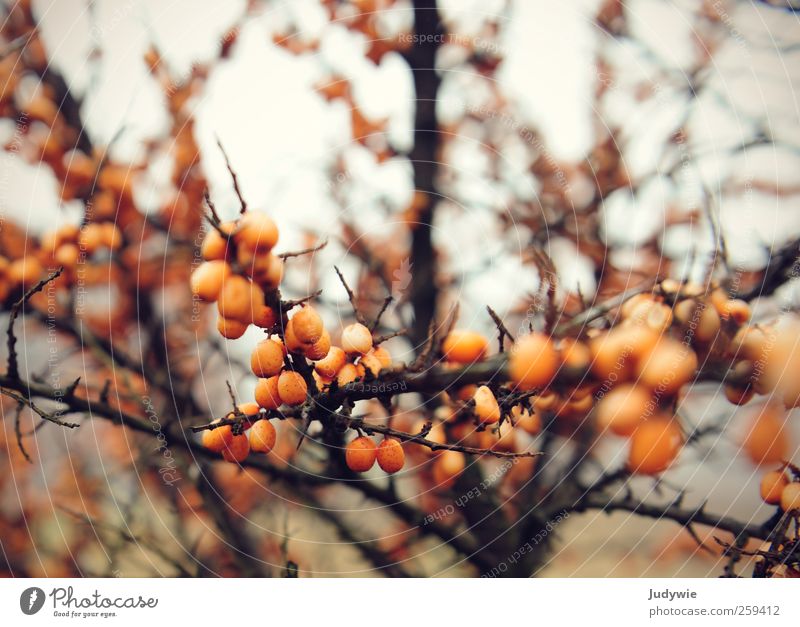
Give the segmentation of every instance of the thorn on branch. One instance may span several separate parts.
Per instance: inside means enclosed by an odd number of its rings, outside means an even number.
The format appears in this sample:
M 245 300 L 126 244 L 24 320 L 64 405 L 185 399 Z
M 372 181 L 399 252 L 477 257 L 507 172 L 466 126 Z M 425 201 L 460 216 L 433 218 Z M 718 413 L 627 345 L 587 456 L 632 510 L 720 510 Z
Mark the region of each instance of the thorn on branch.
M 487 311 L 497 327 L 498 331 L 498 336 L 499 352 L 504 352 L 504 338 L 507 337 L 512 344 L 515 340 L 514 336 L 510 333 L 496 312 L 489 306 L 487 306 Z

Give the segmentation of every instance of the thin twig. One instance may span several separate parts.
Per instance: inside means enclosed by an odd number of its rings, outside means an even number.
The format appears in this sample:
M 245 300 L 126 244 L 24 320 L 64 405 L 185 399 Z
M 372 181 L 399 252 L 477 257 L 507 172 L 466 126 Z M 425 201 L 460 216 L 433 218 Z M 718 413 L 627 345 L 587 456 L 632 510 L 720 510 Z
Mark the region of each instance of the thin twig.
M 14 426 L 17 444 L 20 451 L 29 463 L 33 463 L 23 444 L 21 428 L 21 415 L 25 405 L 20 402 L 17 406 L 15 414 Z
M 14 324 L 24 304 L 35 294 L 42 290 L 46 285 L 60 276 L 64 269 L 62 265 L 44 279 L 40 280 L 37 284 L 32 287 L 12 306 L 9 319 L 7 331 L 8 341 L 8 368 L 7 373 L 10 378 L 19 378 L 18 356 L 16 350 L 17 339 L 14 330 Z
M 355 295 L 345 279 L 338 266 L 333 266 L 340 280 L 346 291 L 357 321 L 366 326 L 366 321 L 363 315 L 358 308 Z
M 404 328 L 396 331 L 373 337 L 373 345 L 377 346 L 386 341 L 393 338 L 407 335 L 408 329 Z
M 327 238 L 318 245 L 297 251 L 292 251 L 279 254 L 276 256 L 284 260 L 295 257 L 304 256 L 302 255 L 312 254 L 326 247 L 328 243 Z
M 486 309 L 497 327 L 498 331 L 498 337 L 499 351 L 504 352 L 504 338 L 507 337 L 513 343 L 515 340 L 514 336 L 510 333 L 496 312 L 488 305 Z
M 488 449 L 436 442 L 426 439 L 424 429 L 421 434 L 413 434 L 396 430 L 386 426 L 368 423 L 362 418 L 349 418 L 343 417 L 349 423 L 350 428 L 359 429 L 370 435 L 376 433 L 395 438 L 407 442 L 415 443 L 428 448 L 432 451 L 446 450 L 481 456 L 492 456 L 500 458 L 529 458 L 541 456 L 542 452 L 524 452 L 520 453 L 506 452 Z
M 385 298 L 380 309 L 373 322 L 370 326 L 370 331 L 374 333 L 379 324 L 382 317 L 388 308 L 388 307 L 395 298 L 390 294 L 385 297 Z
M 237 175 L 233 169 L 228 156 L 218 136 L 216 140 L 219 148 L 222 153 L 228 170 L 231 176 L 234 188 L 241 205 L 240 214 L 244 214 L 247 210 L 247 204 L 242 194 L 240 189 Z

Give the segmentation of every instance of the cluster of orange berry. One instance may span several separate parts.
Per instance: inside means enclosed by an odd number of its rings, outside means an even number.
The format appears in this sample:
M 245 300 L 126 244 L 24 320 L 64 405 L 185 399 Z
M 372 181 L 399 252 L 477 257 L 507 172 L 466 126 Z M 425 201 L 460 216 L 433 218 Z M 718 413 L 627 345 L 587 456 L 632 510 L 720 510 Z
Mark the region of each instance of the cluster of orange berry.
M 236 339 L 242 336 L 250 324 L 269 329 L 277 322 L 276 312 L 266 304 L 265 293 L 276 290 L 283 276 L 283 260 L 271 252 L 278 240 L 278 229 L 274 222 L 264 212 L 248 211 L 237 222 L 226 222 L 209 231 L 202 244 L 201 253 L 205 261 L 194 270 L 190 282 L 193 295 L 206 302 L 216 302 L 219 313 L 217 328 L 221 335 L 228 339 Z
M 796 473 L 796 468 L 791 469 L 793 473 L 792 478 L 787 474 L 785 466 L 780 469 L 768 472 L 764 476 L 761 481 L 760 488 L 760 494 L 765 503 L 772 505 L 779 505 L 784 512 L 789 512 L 795 510 L 800 511 L 800 482 Z
M 683 432 L 671 409 L 676 395 L 697 376 L 699 362 L 729 367 L 733 382 L 726 384 L 726 397 L 735 404 L 747 403 L 754 393 L 772 394 L 777 392 L 789 408 L 797 405 L 800 391 L 796 378 L 787 381 L 785 373 L 800 367 L 800 353 L 795 349 L 792 334 L 797 337 L 797 324 L 785 324 L 777 330 L 756 326 L 745 326 L 751 317 L 748 303 L 730 298 L 719 288 L 707 293 L 699 286 L 664 280 L 657 293 L 640 294 L 626 301 L 619 310 L 619 318 L 611 330 L 587 329 L 581 338 L 553 339 L 539 332 L 518 339 L 512 347 L 507 370 L 515 391 L 537 391 L 530 403 L 513 406 L 507 422 L 535 435 L 542 427 L 541 413 L 570 423 L 590 417 L 598 430 L 630 438 L 628 469 L 641 474 L 657 474 L 668 468 L 682 450 Z M 441 346 L 447 362 L 465 365 L 486 358 L 489 340 L 472 331 L 454 330 Z M 466 386 L 455 393 L 461 401 L 471 398 L 476 421 L 483 426 L 498 424 L 503 412 L 490 386 Z M 760 420 L 757 437 L 750 437 L 746 449 L 752 460 L 768 461 L 781 451 L 767 451 L 775 439 L 774 421 Z M 509 428 L 494 446 L 513 441 Z M 485 437 L 485 429 L 477 431 L 478 441 Z M 490 446 L 492 441 L 483 440 L 484 446 Z
M 277 437 L 276 430 L 269 420 L 262 416 L 259 406 L 255 403 L 245 403 L 237 406 L 237 413 L 244 417 L 243 421 L 226 424 L 204 431 L 202 437 L 202 443 L 207 449 L 221 454 L 226 461 L 237 463 L 244 461 L 251 452 L 268 454 L 274 447 Z M 235 413 L 231 413 L 226 418 L 233 422 L 237 417 Z
M 270 335 L 257 344 L 251 355 L 251 370 L 258 379 L 255 390 L 255 403 L 242 405 L 238 411 L 246 418 L 236 429 L 229 423 L 203 432 L 203 444 L 231 461 L 242 462 L 250 451 L 267 452 L 274 447 L 275 433 L 265 414 L 282 406 L 299 406 L 307 400 L 310 382 L 287 362 L 288 355 L 312 361 L 311 377 L 318 391 L 323 391 L 335 382 L 339 387 L 363 379 L 368 371 L 374 376 L 391 364 L 391 356 L 385 348 L 374 345 L 372 332 L 363 324 L 355 323 L 342 329 L 340 346 L 332 345 L 331 336 L 318 313 L 309 304 L 302 304 L 284 320 L 267 302 L 267 296 L 276 291 L 282 278 L 283 261 L 271 252 L 278 240 L 278 228 L 265 213 L 249 211 L 236 222 L 222 223 L 206 235 L 201 248 L 204 261 L 191 276 L 192 293 L 201 300 L 218 303 L 218 331 L 227 339 L 236 339 L 242 336 L 250 324 L 266 329 Z M 367 464 L 368 447 L 364 443 L 373 441 L 364 436 L 353 440 L 366 451 L 354 459 L 348 447 L 345 457 L 351 469 L 361 472 L 371 467 L 375 461 L 387 472 L 395 472 L 403 466 L 403 450 L 398 441 L 387 439 L 375 450 L 371 462 Z M 249 440 L 244 432 L 249 429 Z
M 77 274 L 77 268 L 81 261 L 103 248 L 113 252 L 119 249 L 122 243 L 122 235 L 118 227 L 112 222 L 92 222 L 80 227 L 73 225 L 66 225 L 43 235 L 38 246 L 27 251 L 25 255 L 13 260 L 0 256 L 0 301 L 5 301 L 11 292 L 30 288 L 43 278 L 47 267 L 63 267 L 64 271 L 57 283 L 58 286 L 67 286 L 75 281 Z

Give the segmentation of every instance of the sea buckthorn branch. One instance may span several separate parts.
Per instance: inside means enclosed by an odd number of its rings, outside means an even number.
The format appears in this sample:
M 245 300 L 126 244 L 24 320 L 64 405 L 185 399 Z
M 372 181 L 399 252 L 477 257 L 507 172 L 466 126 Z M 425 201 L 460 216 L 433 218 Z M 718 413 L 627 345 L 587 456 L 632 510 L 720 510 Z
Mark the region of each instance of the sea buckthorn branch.
M 281 469 L 268 462 L 266 458 L 251 456 L 239 463 L 244 467 L 260 471 L 289 487 L 305 487 L 322 488 L 333 485 L 342 485 L 363 493 L 366 497 L 386 505 L 393 513 L 413 529 L 418 528 L 439 537 L 445 544 L 464 556 L 479 568 L 491 568 L 491 563 L 481 557 L 476 543 L 467 532 L 453 530 L 439 521 L 427 522 L 425 512 L 417 509 L 404 500 L 399 500 L 390 491 L 345 470 L 346 483 L 342 484 L 334 477 L 328 478 L 299 470 Z M 93 417 L 105 418 L 116 424 L 127 427 L 151 437 L 155 436 L 152 426 L 145 418 L 126 413 L 113 406 L 67 394 L 67 390 L 17 379 L 12 381 L 5 375 L 0 375 L 0 386 L 4 389 L 17 389 L 27 395 L 59 402 L 67 408 L 60 413 L 81 413 Z M 182 429 L 168 425 L 163 431 L 164 441 L 167 446 L 177 445 L 193 454 L 197 454 L 212 460 L 219 460 L 220 456 L 185 435 Z M 229 419 L 233 425 L 236 419 Z
M 17 339 L 14 330 L 14 326 L 17 318 L 25 305 L 33 295 L 41 291 L 46 285 L 59 277 L 65 268 L 60 267 L 38 282 L 26 291 L 20 299 L 15 302 L 11 308 L 10 313 L 7 330 L 8 363 L 7 368 L 8 376 L 12 378 L 18 377 L 18 358 L 16 350 Z
M 750 288 L 737 296 L 746 301 L 750 301 L 756 298 L 770 296 L 780 287 L 789 281 L 800 276 L 800 237 L 789 242 L 777 250 L 771 252 L 767 266 L 763 271 L 761 280 Z
M 574 504 L 573 511 L 580 512 L 590 509 L 599 510 L 608 513 L 615 511 L 625 511 L 638 515 L 656 519 L 667 519 L 686 527 L 697 524 L 706 526 L 729 532 L 736 537 L 767 539 L 772 529 L 763 525 L 744 523 L 731 517 L 712 514 L 705 511 L 705 502 L 697 508 L 691 509 L 684 508 L 670 503 L 666 505 L 653 505 L 631 497 L 620 499 L 609 498 L 605 495 L 592 492 L 581 498 Z
M 424 434 L 411 434 L 381 425 L 368 423 L 362 418 L 352 418 L 342 417 L 350 428 L 361 430 L 370 435 L 376 433 L 396 438 L 402 441 L 418 444 L 426 447 L 433 451 L 446 450 L 481 456 L 486 455 L 502 458 L 512 458 L 535 457 L 542 456 L 542 452 L 519 452 L 521 453 L 499 451 L 492 449 L 485 449 L 446 443 L 442 444 L 426 439 Z

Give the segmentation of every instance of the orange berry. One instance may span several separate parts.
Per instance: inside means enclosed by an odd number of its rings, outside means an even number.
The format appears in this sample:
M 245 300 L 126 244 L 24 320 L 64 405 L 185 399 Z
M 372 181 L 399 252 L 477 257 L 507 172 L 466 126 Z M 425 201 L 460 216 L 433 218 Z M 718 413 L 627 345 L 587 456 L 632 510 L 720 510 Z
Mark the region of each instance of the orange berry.
M 643 420 L 647 412 L 651 409 L 653 402 L 652 396 L 649 390 L 636 384 L 623 384 L 608 392 L 597 404 L 596 411 L 597 426 L 600 431 L 608 429 L 619 436 L 631 436 Z
M 482 360 L 485 357 L 488 350 L 489 343 L 487 339 L 479 333 L 467 330 L 453 329 L 444 340 L 442 345 L 442 349 L 445 359 L 452 362 L 463 364 L 467 364 Z
M 760 494 L 763 501 L 768 504 L 775 505 L 780 503 L 783 490 L 789 484 L 789 480 L 784 470 L 768 471 L 762 479 L 760 485 Z
M 509 371 L 510 377 L 521 390 L 529 390 L 546 387 L 555 374 L 558 366 L 558 355 L 549 338 L 539 333 L 533 333 L 518 340 L 513 347 L 509 364 Z
M 638 427 L 631 437 L 627 466 L 630 471 L 639 474 L 657 474 L 667 469 L 678 455 L 682 444 L 682 434 L 677 422 L 670 417 L 661 415 L 649 418 Z
M 202 445 L 206 448 L 216 453 L 220 453 L 228 446 L 233 436 L 231 425 L 224 425 L 216 428 L 204 430 L 201 437 Z M 220 421 L 216 419 L 215 423 Z
M 591 352 L 585 343 L 571 338 L 563 338 L 559 344 L 558 348 L 561 364 L 566 367 L 576 371 L 583 371 L 587 369 L 591 362 Z
M 464 470 L 466 466 L 466 460 L 464 454 L 458 451 L 444 450 L 437 457 L 433 466 L 433 479 L 436 484 L 441 487 L 449 487 Z
M 342 387 L 357 380 L 361 374 L 355 364 L 347 363 L 342 366 L 337 375 L 337 383 L 339 387 Z
M 260 409 L 257 403 L 251 402 L 243 403 L 237 405 L 237 410 L 245 416 L 250 417 L 256 416 L 259 412 Z
M 533 405 L 535 410 L 540 411 L 547 411 L 553 409 L 559 401 L 559 395 L 551 391 L 540 394 L 533 398 Z
M 240 265 L 251 278 L 256 282 L 261 284 L 269 281 L 271 263 L 274 257 L 272 254 L 255 252 L 244 246 L 239 246 L 237 250 L 237 260 Z
M 281 405 L 281 401 L 278 384 L 280 379 L 277 375 L 266 379 L 259 379 L 256 385 L 255 392 L 255 399 L 259 406 L 270 411 L 276 409 Z
M 296 338 L 303 344 L 314 344 L 321 338 L 324 330 L 322 320 L 318 313 L 310 306 L 304 306 L 301 310 L 296 313 L 292 318 L 293 331 Z
M 475 392 L 473 399 L 475 403 L 475 412 L 482 424 L 495 424 L 500 420 L 501 412 L 499 405 L 494 394 L 488 386 L 480 386 Z
M 274 427 L 269 420 L 263 419 L 255 422 L 249 432 L 249 438 L 250 450 L 260 453 L 269 453 L 275 445 L 277 435 Z
M 324 377 L 317 372 L 312 370 L 312 376 L 315 382 L 317 389 L 321 391 L 330 386 L 333 378 Z
M 511 411 L 515 427 L 520 427 L 527 433 L 532 436 L 538 435 L 542 429 L 542 422 L 541 418 L 537 412 L 528 410 L 518 405 L 513 407 Z
M 364 436 L 356 438 L 346 445 L 345 458 L 348 468 L 354 472 L 367 472 L 374 464 L 377 457 L 377 448 L 374 442 L 371 438 Z
M 377 461 L 380 468 L 384 471 L 391 474 L 397 472 L 403 468 L 405 460 L 405 454 L 402 446 L 399 441 L 392 439 L 384 439 L 379 446 L 377 450 Z
M 708 297 L 709 302 L 717 311 L 720 316 L 724 319 L 728 313 L 727 308 L 729 299 L 727 294 L 724 290 L 717 288 L 710 293 Z
M 372 334 L 367 327 L 359 323 L 354 323 L 344 328 L 342 332 L 341 344 L 344 351 L 348 353 L 355 353 L 366 354 L 372 348 L 373 344 Z
M 283 259 L 274 255 L 270 254 L 269 265 L 266 274 L 262 277 L 258 277 L 259 283 L 265 287 L 276 289 L 280 284 L 282 280 L 284 271 L 284 263 Z
M 360 358 L 359 363 L 361 365 L 367 370 L 371 372 L 373 376 L 378 376 L 383 367 L 381 362 L 377 356 L 375 355 L 373 349 L 370 352 Z
M 250 323 L 253 317 L 253 306 L 252 299 L 253 295 L 250 281 L 244 277 L 234 274 L 227 278 L 223 283 L 217 303 L 220 315 L 226 318 L 241 321 L 239 322 Z
M 593 373 L 599 378 L 613 382 L 619 381 L 631 378 L 636 362 L 655 345 L 660 335 L 645 326 L 630 326 L 615 329 L 592 340 L 590 347 L 592 352 L 593 359 L 591 368 Z
M 204 259 L 209 261 L 216 260 L 225 260 L 228 255 L 230 247 L 230 242 L 218 232 L 216 228 L 211 228 L 206 235 L 201 247 L 201 253 Z M 220 224 L 220 229 L 224 232 L 228 234 L 232 233 L 236 225 L 231 222 Z
M 371 352 L 378 360 L 380 363 L 382 368 L 389 368 L 392 364 L 392 360 L 390 352 L 382 346 L 375 346 Z
M 725 302 L 723 312 L 719 313 L 723 319 L 729 319 L 739 325 L 746 323 L 750 319 L 752 312 L 748 303 L 739 299 L 732 299 Z
M 673 314 L 676 320 L 683 324 L 687 324 L 697 315 L 699 306 L 704 306 L 693 299 L 687 298 L 676 303 L 673 310 Z
M 80 259 L 80 250 L 77 245 L 70 243 L 61 244 L 61 245 L 55 250 L 54 259 L 57 265 L 62 266 L 68 270 L 74 269 L 77 265 Z
M 800 367 L 800 348 L 798 348 L 798 336 L 800 336 L 800 321 L 793 318 L 782 321 L 771 336 L 770 343 L 765 348 L 764 368 L 759 381 L 770 391 L 775 391 L 789 409 L 800 406 L 800 378 L 796 374 Z
M 213 302 L 218 299 L 223 286 L 226 280 L 232 275 L 232 271 L 229 265 L 224 261 L 215 260 L 202 263 L 193 272 L 190 279 L 190 286 L 193 294 L 202 300 L 209 302 Z
M 225 460 L 232 463 L 240 463 L 246 459 L 250 451 L 250 446 L 248 438 L 245 434 L 240 434 L 238 435 L 233 435 L 230 441 L 222 451 L 222 455 Z
M 319 340 L 313 344 L 306 347 L 304 353 L 307 358 L 313 361 L 323 360 L 328 354 L 331 348 L 331 341 L 329 331 L 324 330 Z
M 102 244 L 112 251 L 118 250 L 122 244 L 122 234 L 119 228 L 113 222 L 106 222 L 100 225 L 102 230 L 100 232 Z
M 707 343 L 711 342 L 718 336 L 721 327 L 721 323 L 719 315 L 715 308 L 707 305 L 703 304 L 702 309 L 698 314 L 696 327 L 694 336 L 699 341 Z
M 785 486 L 782 492 L 780 501 L 781 509 L 786 512 L 796 510 L 800 510 L 800 483 L 794 482 Z
M 275 312 L 271 307 L 264 305 L 257 310 L 253 318 L 253 324 L 261 328 L 268 329 L 272 328 L 275 324 L 277 320 Z
M 249 429 L 254 420 L 258 417 L 260 410 L 259 404 L 253 402 L 239 404 L 236 406 L 239 413 L 246 417 L 243 423 L 244 429 Z M 233 414 L 229 417 L 234 418 Z
M 267 378 L 279 374 L 284 364 L 284 356 L 283 347 L 278 343 L 270 339 L 260 341 L 251 354 L 251 368 L 254 374 L 260 378 Z
M 644 385 L 660 394 L 673 394 L 679 391 L 682 386 L 691 380 L 695 373 L 698 365 L 697 356 L 691 348 L 676 340 L 669 338 L 662 338 L 645 354 L 640 358 L 637 369 L 638 382 Z
M 227 339 L 234 340 L 243 336 L 247 329 L 248 325 L 237 320 L 230 320 L 219 316 L 217 320 L 217 329 L 220 334 Z
M 38 282 L 42 276 L 44 269 L 40 261 L 35 256 L 26 256 L 11 262 L 8 272 L 8 277 L 12 284 L 21 286 L 25 289 L 30 288 Z
M 763 361 L 767 358 L 770 346 L 774 343 L 770 336 L 774 332 L 770 329 L 766 330 L 760 327 L 752 326 L 740 328 L 734 336 L 730 346 L 730 354 L 738 359 L 746 359 L 754 362 Z
M 307 394 L 307 385 L 302 375 L 294 371 L 286 370 L 280 374 L 278 382 L 278 391 L 282 402 L 288 405 L 298 405 L 305 402 Z
M 623 318 L 628 319 L 634 316 L 637 310 L 644 305 L 648 306 L 656 303 L 654 296 L 650 293 L 639 293 L 641 294 L 636 294 L 626 300 L 620 307 L 620 312 Z
M 745 435 L 742 445 L 744 451 L 753 463 L 757 464 L 768 463 L 776 463 L 784 460 L 788 456 L 789 450 L 788 436 L 784 427 L 786 417 L 785 412 L 774 404 L 768 403 L 758 410 L 754 412 L 753 419 L 749 429 Z
M 658 333 L 662 333 L 668 329 L 672 322 L 673 316 L 672 310 L 666 305 L 650 300 L 639 303 L 630 310 L 630 315 L 626 316 L 626 322 L 633 325 L 642 325 Z
M 106 238 L 103 227 L 97 223 L 89 223 L 82 227 L 79 235 L 78 242 L 80 249 L 87 254 L 90 255 L 94 253 L 103 245 Z
M 284 338 L 287 349 L 292 352 L 303 352 L 305 347 L 302 342 L 299 341 L 294 331 L 294 326 L 291 318 L 287 323 L 284 329 Z
M 316 361 L 314 366 L 316 371 L 323 377 L 332 378 L 336 376 L 338 372 L 342 369 L 346 362 L 346 353 L 340 348 L 335 346 L 331 346 L 328 353 L 323 359 Z
M 274 247 L 278 240 L 279 235 L 277 226 L 271 218 L 264 212 L 251 210 L 245 213 L 240 220 L 237 228 L 234 234 L 234 239 L 237 244 L 254 251 L 259 251 L 266 252 L 270 250 Z

